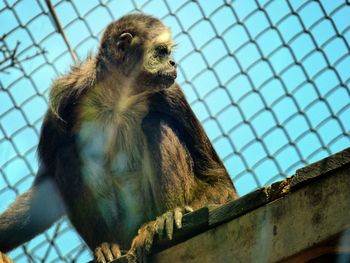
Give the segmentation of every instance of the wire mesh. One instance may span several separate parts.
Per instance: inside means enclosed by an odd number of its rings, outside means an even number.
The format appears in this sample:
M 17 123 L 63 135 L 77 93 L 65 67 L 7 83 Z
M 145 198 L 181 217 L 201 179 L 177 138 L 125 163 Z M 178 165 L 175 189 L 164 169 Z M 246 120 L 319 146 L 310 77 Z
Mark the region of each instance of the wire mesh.
M 103 28 L 110 22 L 129 12 L 140 11 L 156 16 L 171 28 L 178 46 L 175 57 L 179 65 L 179 81 L 191 105 L 225 164 L 241 195 L 293 174 L 296 169 L 350 146 L 350 70 L 350 2 L 345 0 L 323 1 L 248 0 L 226 1 L 161 1 L 105 1 L 101 0 L 81 1 L 52 0 L 54 10 L 67 38 L 68 43 L 81 60 L 96 49 Z M 47 95 L 51 80 L 60 73 L 66 72 L 73 61 L 71 52 L 56 25 L 45 1 L 3 0 L 0 4 L 0 198 L 0 212 L 6 209 L 14 200 L 16 196 L 29 188 L 37 169 L 36 150 L 42 117 L 47 107 Z M 66 219 L 62 219 L 47 231 L 9 254 L 17 262 L 86 262 L 91 258 L 91 254 Z

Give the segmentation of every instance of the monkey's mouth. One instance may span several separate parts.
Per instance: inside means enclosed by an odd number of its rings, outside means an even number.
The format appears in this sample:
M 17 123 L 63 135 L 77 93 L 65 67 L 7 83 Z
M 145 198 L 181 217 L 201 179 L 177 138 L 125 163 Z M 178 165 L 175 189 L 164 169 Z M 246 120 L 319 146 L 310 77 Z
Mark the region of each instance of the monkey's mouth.
M 163 83 L 168 84 L 172 84 L 174 83 L 176 78 L 177 78 L 177 74 L 176 70 L 170 70 L 172 71 L 167 71 L 159 72 L 159 76 L 162 80 Z

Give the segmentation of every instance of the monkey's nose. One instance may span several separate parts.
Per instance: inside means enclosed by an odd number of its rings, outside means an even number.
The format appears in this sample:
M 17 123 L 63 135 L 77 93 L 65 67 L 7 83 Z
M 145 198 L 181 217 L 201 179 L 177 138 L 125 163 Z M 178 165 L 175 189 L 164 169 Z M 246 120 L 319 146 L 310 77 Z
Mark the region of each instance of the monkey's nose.
M 169 60 L 169 64 L 174 67 L 176 67 L 176 63 L 172 60 Z

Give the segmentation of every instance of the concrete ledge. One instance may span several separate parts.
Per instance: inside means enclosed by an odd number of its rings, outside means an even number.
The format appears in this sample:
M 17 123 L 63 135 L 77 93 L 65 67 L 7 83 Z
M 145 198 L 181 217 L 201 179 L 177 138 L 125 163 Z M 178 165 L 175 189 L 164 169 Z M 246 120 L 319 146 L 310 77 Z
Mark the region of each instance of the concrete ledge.
M 349 255 L 350 248 L 350 148 L 298 170 L 295 176 L 255 191 L 227 204 L 217 207 L 206 207 L 184 216 L 183 229 L 175 233 L 174 240 L 170 241 L 156 241 L 151 257 L 151 262 L 180 262 L 203 263 L 212 262 L 331 262 L 327 256 L 340 257 Z M 126 262 L 123 257 L 113 262 Z M 327 261 L 322 261 L 322 256 Z

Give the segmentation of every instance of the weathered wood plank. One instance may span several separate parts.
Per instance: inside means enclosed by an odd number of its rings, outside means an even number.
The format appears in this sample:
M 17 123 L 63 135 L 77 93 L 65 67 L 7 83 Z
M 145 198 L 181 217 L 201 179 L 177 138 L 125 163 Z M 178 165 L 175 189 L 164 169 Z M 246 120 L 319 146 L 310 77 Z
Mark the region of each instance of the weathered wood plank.
M 333 236 L 341 233 L 350 227 L 350 172 L 349 168 L 334 170 L 333 176 L 322 177 L 301 188 L 246 214 L 165 250 L 153 255 L 150 261 L 156 263 L 169 262 L 169 257 L 173 263 L 181 262 L 198 263 L 220 262 L 224 263 L 247 262 L 280 262 Z
M 344 150 L 328 157 L 319 161 L 302 168 L 296 171 L 296 175 L 292 177 L 291 184 L 291 189 L 293 190 L 301 187 L 311 181 L 315 179 L 339 168 L 344 167 L 350 164 L 350 147 Z
M 267 188 L 262 188 L 257 190 L 235 200 L 214 209 L 210 211 L 209 218 L 209 226 L 212 227 L 217 225 L 228 221 L 238 217 L 251 211 L 256 208 L 265 204 L 268 202 L 268 195 Z
M 270 202 L 275 200 L 284 196 L 290 192 L 290 183 L 292 179 L 291 177 L 288 178 L 282 181 L 274 183 L 271 186 L 267 187 L 268 195 L 268 201 Z

